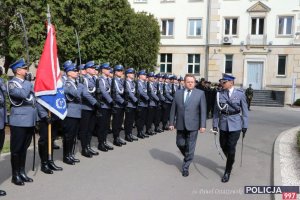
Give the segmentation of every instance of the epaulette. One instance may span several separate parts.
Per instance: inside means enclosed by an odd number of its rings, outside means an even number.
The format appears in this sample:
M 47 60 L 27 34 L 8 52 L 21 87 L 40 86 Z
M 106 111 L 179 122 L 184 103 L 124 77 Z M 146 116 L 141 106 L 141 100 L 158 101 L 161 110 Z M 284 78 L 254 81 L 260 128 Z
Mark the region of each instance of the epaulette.
M 236 88 L 237 91 L 244 93 L 244 90 L 241 88 Z

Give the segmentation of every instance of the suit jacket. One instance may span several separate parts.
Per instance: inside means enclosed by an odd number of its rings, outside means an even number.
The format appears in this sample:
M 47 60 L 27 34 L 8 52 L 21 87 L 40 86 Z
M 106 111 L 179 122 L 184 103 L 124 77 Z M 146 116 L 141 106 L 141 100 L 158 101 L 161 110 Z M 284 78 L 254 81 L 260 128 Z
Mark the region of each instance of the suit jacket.
M 176 117 L 176 129 L 178 130 L 182 130 L 195 131 L 200 129 L 201 128 L 206 128 L 206 101 L 204 92 L 194 88 L 187 101 L 187 102 L 184 103 L 184 91 L 186 90 L 178 90 L 175 94 L 170 113 L 170 126 L 174 125 L 174 121 Z

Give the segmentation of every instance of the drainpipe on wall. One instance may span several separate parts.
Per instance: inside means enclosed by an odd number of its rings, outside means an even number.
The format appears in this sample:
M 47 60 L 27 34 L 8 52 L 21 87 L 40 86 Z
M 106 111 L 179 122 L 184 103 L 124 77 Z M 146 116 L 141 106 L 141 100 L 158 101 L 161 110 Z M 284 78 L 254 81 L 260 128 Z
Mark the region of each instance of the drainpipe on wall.
M 206 34 L 205 51 L 205 77 L 206 81 L 208 78 L 208 74 L 209 58 L 209 48 L 210 36 L 209 38 L 210 34 L 210 26 L 211 4 L 211 0 L 207 0 L 207 10 L 206 27 Z

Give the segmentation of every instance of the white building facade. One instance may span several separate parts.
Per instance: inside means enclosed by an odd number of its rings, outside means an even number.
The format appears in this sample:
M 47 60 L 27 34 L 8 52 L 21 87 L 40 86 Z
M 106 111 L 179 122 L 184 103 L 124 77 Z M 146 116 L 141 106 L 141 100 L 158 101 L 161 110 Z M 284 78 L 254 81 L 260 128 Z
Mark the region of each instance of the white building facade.
M 285 91 L 284 103 L 291 103 L 295 99 L 300 98 L 299 89 L 300 81 L 300 0 L 291 0 L 285 3 L 277 0 L 264 0 L 260 1 L 250 0 L 129 0 L 136 12 L 144 11 L 155 15 L 161 26 L 161 44 L 158 59 L 159 72 L 181 75 L 192 73 L 199 77 L 204 77 L 213 82 L 217 82 L 223 73 L 233 74 L 236 78 L 235 85 L 245 88 L 251 83 L 254 89 L 263 90 Z M 293 78 L 295 83 L 293 88 Z

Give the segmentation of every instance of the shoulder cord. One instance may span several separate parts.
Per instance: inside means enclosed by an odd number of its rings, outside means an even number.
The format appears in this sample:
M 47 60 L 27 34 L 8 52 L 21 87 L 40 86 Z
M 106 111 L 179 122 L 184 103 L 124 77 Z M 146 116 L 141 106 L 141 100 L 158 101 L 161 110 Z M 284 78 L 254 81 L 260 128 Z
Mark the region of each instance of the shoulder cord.
M 131 88 L 131 87 L 130 83 L 127 79 L 126 82 L 132 93 L 135 93 L 135 87 Z
M 119 87 L 118 83 L 116 82 L 116 78 L 114 81 L 115 81 L 115 86 L 119 94 L 123 94 L 124 93 L 124 89 L 121 90 Z
M 228 104 L 226 104 L 222 107 L 220 106 L 219 99 L 219 93 L 218 91 L 216 96 L 217 100 L 217 105 L 220 111 L 225 110 L 225 109 L 228 110 Z
M 67 94 L 65 95 L 67 100 L 71 102 L 76 98 L 72 97 L 74 98 L 69 98 L 71 97 Z M 77 91 L 77 88 L 75 84 L 71 81 L 66 81 L 66 83 L 70 83 Z
M 96 89 L 94 86 L 92 90 L 89 90 L 88 84 L 89 86 L 87 78 L 84 78 L 84 82 L 86 83 L 87 90 L 89 93 L 93 93 L 97 90 Z
M 8 84 L 10 83 L 8 81 L 7 86 L 7 91 L 9 99 L 12 105 L 18 107 L 22 105 L 24 101 L 23 99 L 20 104 L 17 104 L 13 102 L 10 96 Z M 22 89 L 22 88 L 21 84 L 15 81 L 10 81 L 13 82 L 17 87 Z M 31 101 L 33 99 L 33 95 L 31 93 L 29 98 L 26 98 L 26 101 Z

